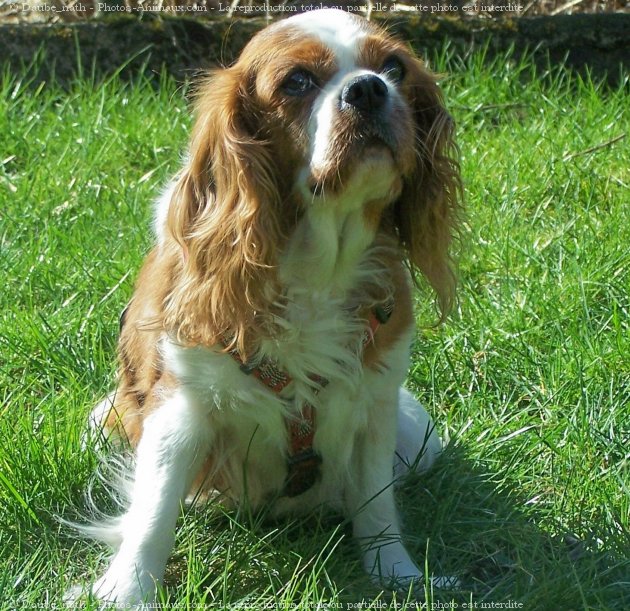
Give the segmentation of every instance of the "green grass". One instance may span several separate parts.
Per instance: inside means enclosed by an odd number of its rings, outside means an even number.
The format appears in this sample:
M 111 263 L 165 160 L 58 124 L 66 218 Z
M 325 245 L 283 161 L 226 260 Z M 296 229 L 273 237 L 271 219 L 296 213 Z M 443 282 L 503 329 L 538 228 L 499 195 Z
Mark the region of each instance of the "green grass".
M 628 212 L 630 117 L 627 89 L 607 90 L 558 68 L 537 75 L 528 62 L 503 57 L 484 64 L 481 53 L 462 60 L 444 55 L 436 67 L 452 74 L 443 84 L 458 126 L 468 207 L 460 272 L 459 307 L 442 328 L 431 328 L 432 312 L 428 298 L 418 297 L 418 334 L 409 383 L 450 436 L 451 446 L 432 474 L 407 481 L 399 496 L 410 550 L 435 573 L 462 575 L 465 591 L 452 594 L 427 593 L 426 601 L 462 609 L 464 604 L 510 603 L 529 610 L 630 609 L 630 484 L 628 474 L 630 438 L 630 216 Z M 75 517 L 96 464 L 94 452 L 81 450 L 81 436 L 89 408 L 113 385 L 118 315 L 131 292 L 134 273 L 150 245 L 149 221 L 152 197 L 177 166 L 190 124 L 183 93 L 166 77 L 157 89 L 141 78 L 134 83 L 77 81 L 69 90 L 28 86 L 28 77 L 5 74 L 0 90 L 0 265 L 3 282 L 0 312 L 0 610 L 61 604 L 63 590 L 73 583 L 90 581 L 102 568 L 107 551 L 97 544 L 74 540 L 54 516 Z M 176 548 L 167 571 L 164 602 L 259 609 L 264 605 L 345 608 L 362 600 L 377 607 L 414 601 L 414 595 L 381 593 L 366 581 L 346 524 L 327 518 L 270 524 L 207 507 L 182 517 Z M 588 152 L 624 133 L 626 138 Z M 107 506 L 102 489 L 94 493 Z

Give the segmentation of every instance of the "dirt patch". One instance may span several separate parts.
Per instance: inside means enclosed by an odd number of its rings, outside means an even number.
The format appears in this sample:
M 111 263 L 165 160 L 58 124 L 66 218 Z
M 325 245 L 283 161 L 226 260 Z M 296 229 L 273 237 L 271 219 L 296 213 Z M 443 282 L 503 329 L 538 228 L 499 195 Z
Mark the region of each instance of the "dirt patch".
M 242 13 L 246 18 L 229 19 L 219 14 L 180 17 L 168 12 L 128 12 L 124 10 L 99 17 L 66 22 L 31 24 L 19 23 L 0 25 L 0 48 L 4 49 L 3 58 L 14 71 L 34 63 L 37 67 L 33 80 L 37 83 L 54 79 L 62 84 L 70 81 L 82 71 L 93 71 L 97 77 L 119 72 L 123 78 L 136 75 L 142 70 L 157 75 L 164 69 L 179 79 L 187 78 L 196 71 L 231 62 L 254 33 L 270 22 L 266 17 L 254 12 Z M 372 19 L 386 24 L 388 28 L 407 40 L 424 56 L 448 42 L 453 53 L 466 54 L 479 47 L 486 47 L 488 58 L 513 47 L 516 56 L 531 51 L 534 61 L 545 67 L 548 61 L 556 63 L 566 60 L 568 66 L 583 72 L 588 70 L 597 78 L 605 78 L 615 86 L 630 67 L 630 14 L 622 12 L 582 12 L 571 15 L 490 18 L 478 15 L 431 16 L 420 10 L 401 10 L 394 11 L 373 10 Z M 594 9 L 610 3 L 590 2 L 581 7 Z M 548 8 L 561 6 L 551 0 L 544 3 Z M 287 11 L 292 5 L 283 5 Z

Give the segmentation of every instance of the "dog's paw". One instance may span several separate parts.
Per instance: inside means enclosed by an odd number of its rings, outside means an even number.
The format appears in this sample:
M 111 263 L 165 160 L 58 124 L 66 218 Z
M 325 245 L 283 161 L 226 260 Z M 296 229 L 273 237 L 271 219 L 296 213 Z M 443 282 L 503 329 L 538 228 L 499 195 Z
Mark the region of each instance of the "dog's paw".
M 365 552 L 364 559 L 364 565 L 366 570 L 375 581 L 383 583 L 394 583 L 403 585 L 415 581 L 422 579 L 422 573 L 415 563 L 411 559 L 401 543 L 392 543 L 379 547 L 370 549 Z
M 447 590 L 457 589 L 461 584 L 456 577 L 448 576 L 432 576 L 427 579 L 424 574 L 411 559 L 403 546 L 394 544 L 383 547 L 377 550 L 369 550 L 364 559 L 366 568 L 373 580 L 383 586 L 393 590 L 407 588 L 412 585 L 416 587 L 422 587 L 427 584 L 432 588 Z
M 149 572 L 140 568 L 135 563 L 131 564 L 122 562 L 115 558 L 106 573 L 90 587 L 75 586 L 66 591 L 63 601 L 69 606 L 75 606 L 81 599 L 90 598 L 102 603 L 99 608 L 106 609 L 113 608 L 136 609 L 144 609 L 145 605 L 154 602 L 157 588 L 156 582 Z
M 382 566 L 378 576 L 379 581 L 384 585 L 393 590 L 403 588 L 407 588 L 412 583 L 416 585 L 422 582 L 423 578 L 423 574 L 417 566 L 409 559 L 396 562 L 391 566 Z
M 97 600 L 107 603 L 113 603 L 124 608 L 141 609 L 143 604 L 151 602 L 155 599 L 155 584 L 152 579 L 143 579 L 134 572 L 121 574 L 110 570 L 93 584 L 91 592 Z

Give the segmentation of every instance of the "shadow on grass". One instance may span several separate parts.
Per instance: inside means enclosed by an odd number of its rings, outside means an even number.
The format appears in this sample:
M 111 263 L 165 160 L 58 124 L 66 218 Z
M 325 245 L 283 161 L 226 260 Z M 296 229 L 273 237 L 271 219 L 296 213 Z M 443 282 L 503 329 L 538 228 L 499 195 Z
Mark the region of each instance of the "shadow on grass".
M 409 475 L 398 490 L 407 548 L 422 568 L 427 556 L 429 571 L 436 575 L 455 575 L 461 580 L 461 589 L 451 592 L 434 592 L 428 603 L 423 595 L 404 594 L 392 597 L 370 582 L 361 569 L 360 552 L 352 537 L 350 522 L 320 511 L 301 519 L 268 521 L 262 513 L 248 516 L 199 507 L 188 513 L 178 538 L 181 542 L 195 530 L 194 538 L 213 539 L 211 547 L 219 562 L 197 586 L 197 592 L 216 591 L 219 567 L 229 561 L 233 601 L 248 599 L 266 582 L 277 595 L 291 581 L 297 593 L 303 588 L 309 593 L 313 578 L 319 582 L 319 597 L 327 592 L 345 609 L 353 608 L 361 600 L 365 608 L 387 602 L 393 608 L 503 608 L 571 610 L 576 609 L 630 609 L 630 591 L 627 577 L 629 561 L 610 550 L 602 541 L 607 537 L 592 524 L 592 537 L 581 539 L 550 522 L 550 518 L 497 475 L 470 459 L 464 447 L 452 446 L 443 455 L 433 471 L 424 475 Z M 167 575 L 167 587 L 176 588 L 186 571 L 184 563 L 189 557 L 190 548 L 176 552 Z M 206 544 L 199 547 L 203 556 L 207 552 Z
M 429 565 L 436 572 L 458 575 L 462 582 L 462 592 L 448 596 L 447 600 L 479 604 L 495 602 L 507 609 L 509 604 L 520 603 L 527 609 L 630 609 L 630 590 L 627 577 L 629 562 L 608 549 L 601 540 L 607 538 L 606 534 L 597 532 L 598 524 L 591 524 L 591 537 L 581 539 L 551 521 L 550 515 L 526 499 L 523 493 L 505 481 L 505 475 L 500 476 L 469 458 L 465 446 L 450 445 L 432 472 L 422 476 L 411 475 L 399 490 L 406 533 L 414 535 L 407 540 L 417 559 L 422 558 L 428 546 Z
M 327 608 L 388 608 L 468 609 L 499 608 L 537 610 L 630 609 L 629 560 L 613 549 L 616 533 L 604 533 L 598 523 L 582 529 L 592 535 L 579 538 L 554 521 L 552 510 L 530 501 L 501 474 L 471 458 L 464 445 L 451 444 L 430 473 L 408 475 L 397 489 L 406 547 L 421 568 L 427 565 L 431 574 L 458 576 L 462 586 L 456 591 L 434 592 L 428 601 L 423 593 L 384 593 L 362 571 L 359 546 L 353 541 L 351 522 L 322 509 L 302 518 L 269 520 L 265 511 L 255 513 L 227 511 L 216 504 L 199 503 L 188 510 L 178 526 L 177 543 L 167 567 L 165 600 L 178 601 L 183 586 L 191 601 L 220 599 L 225 608 L 269 600 L 302 600 L 305 608 L 319 601 Z

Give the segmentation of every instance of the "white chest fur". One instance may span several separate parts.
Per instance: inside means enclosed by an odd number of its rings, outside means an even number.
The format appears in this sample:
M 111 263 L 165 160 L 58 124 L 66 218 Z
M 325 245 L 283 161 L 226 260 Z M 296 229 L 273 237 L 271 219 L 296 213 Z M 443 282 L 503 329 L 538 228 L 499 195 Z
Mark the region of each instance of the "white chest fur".
M 175 374 L 188 398 L 210 420 L 213 471 L 209 474 L 208 483 L 215 478 L 228 497 L 240 501 L 245 499 L 254 506 L 280 494 L 286 474 L 286 457 L 289 444 L 285 419 L 297 414 L 307 400 L 315 407 L 316 428 L 314 447 L 323 459 L 321 480 L 312 490 L 297 499 L 279 498 L 274 506 L 278 513 L 288 510 L 307 509 L 320 502 L 339 505 L 349 472 L 356 439 L 365 432 L 370 414 L 385 397 L 395 396 L 395 389 L 402 383 L 407 367 L 407 333 L 384 358 L 385 368 L 376 371 L 364 367 L 362 361 L 363 339 L 367 323 L 346 303 L 322 292 L 292 303 L 283 322 L 285 328 L 282 340 L 264 342 L 259 357 L 274 361 L 293 381 L 279 394 L 275 394 L 254 377 L 246 374 L 232 356 L 217 349 L 180 347 L 166 341 L 162 346 L 167 366 Z M 312 373 L 326 378 L 329 383 L 322 391 L 311 378 Z

